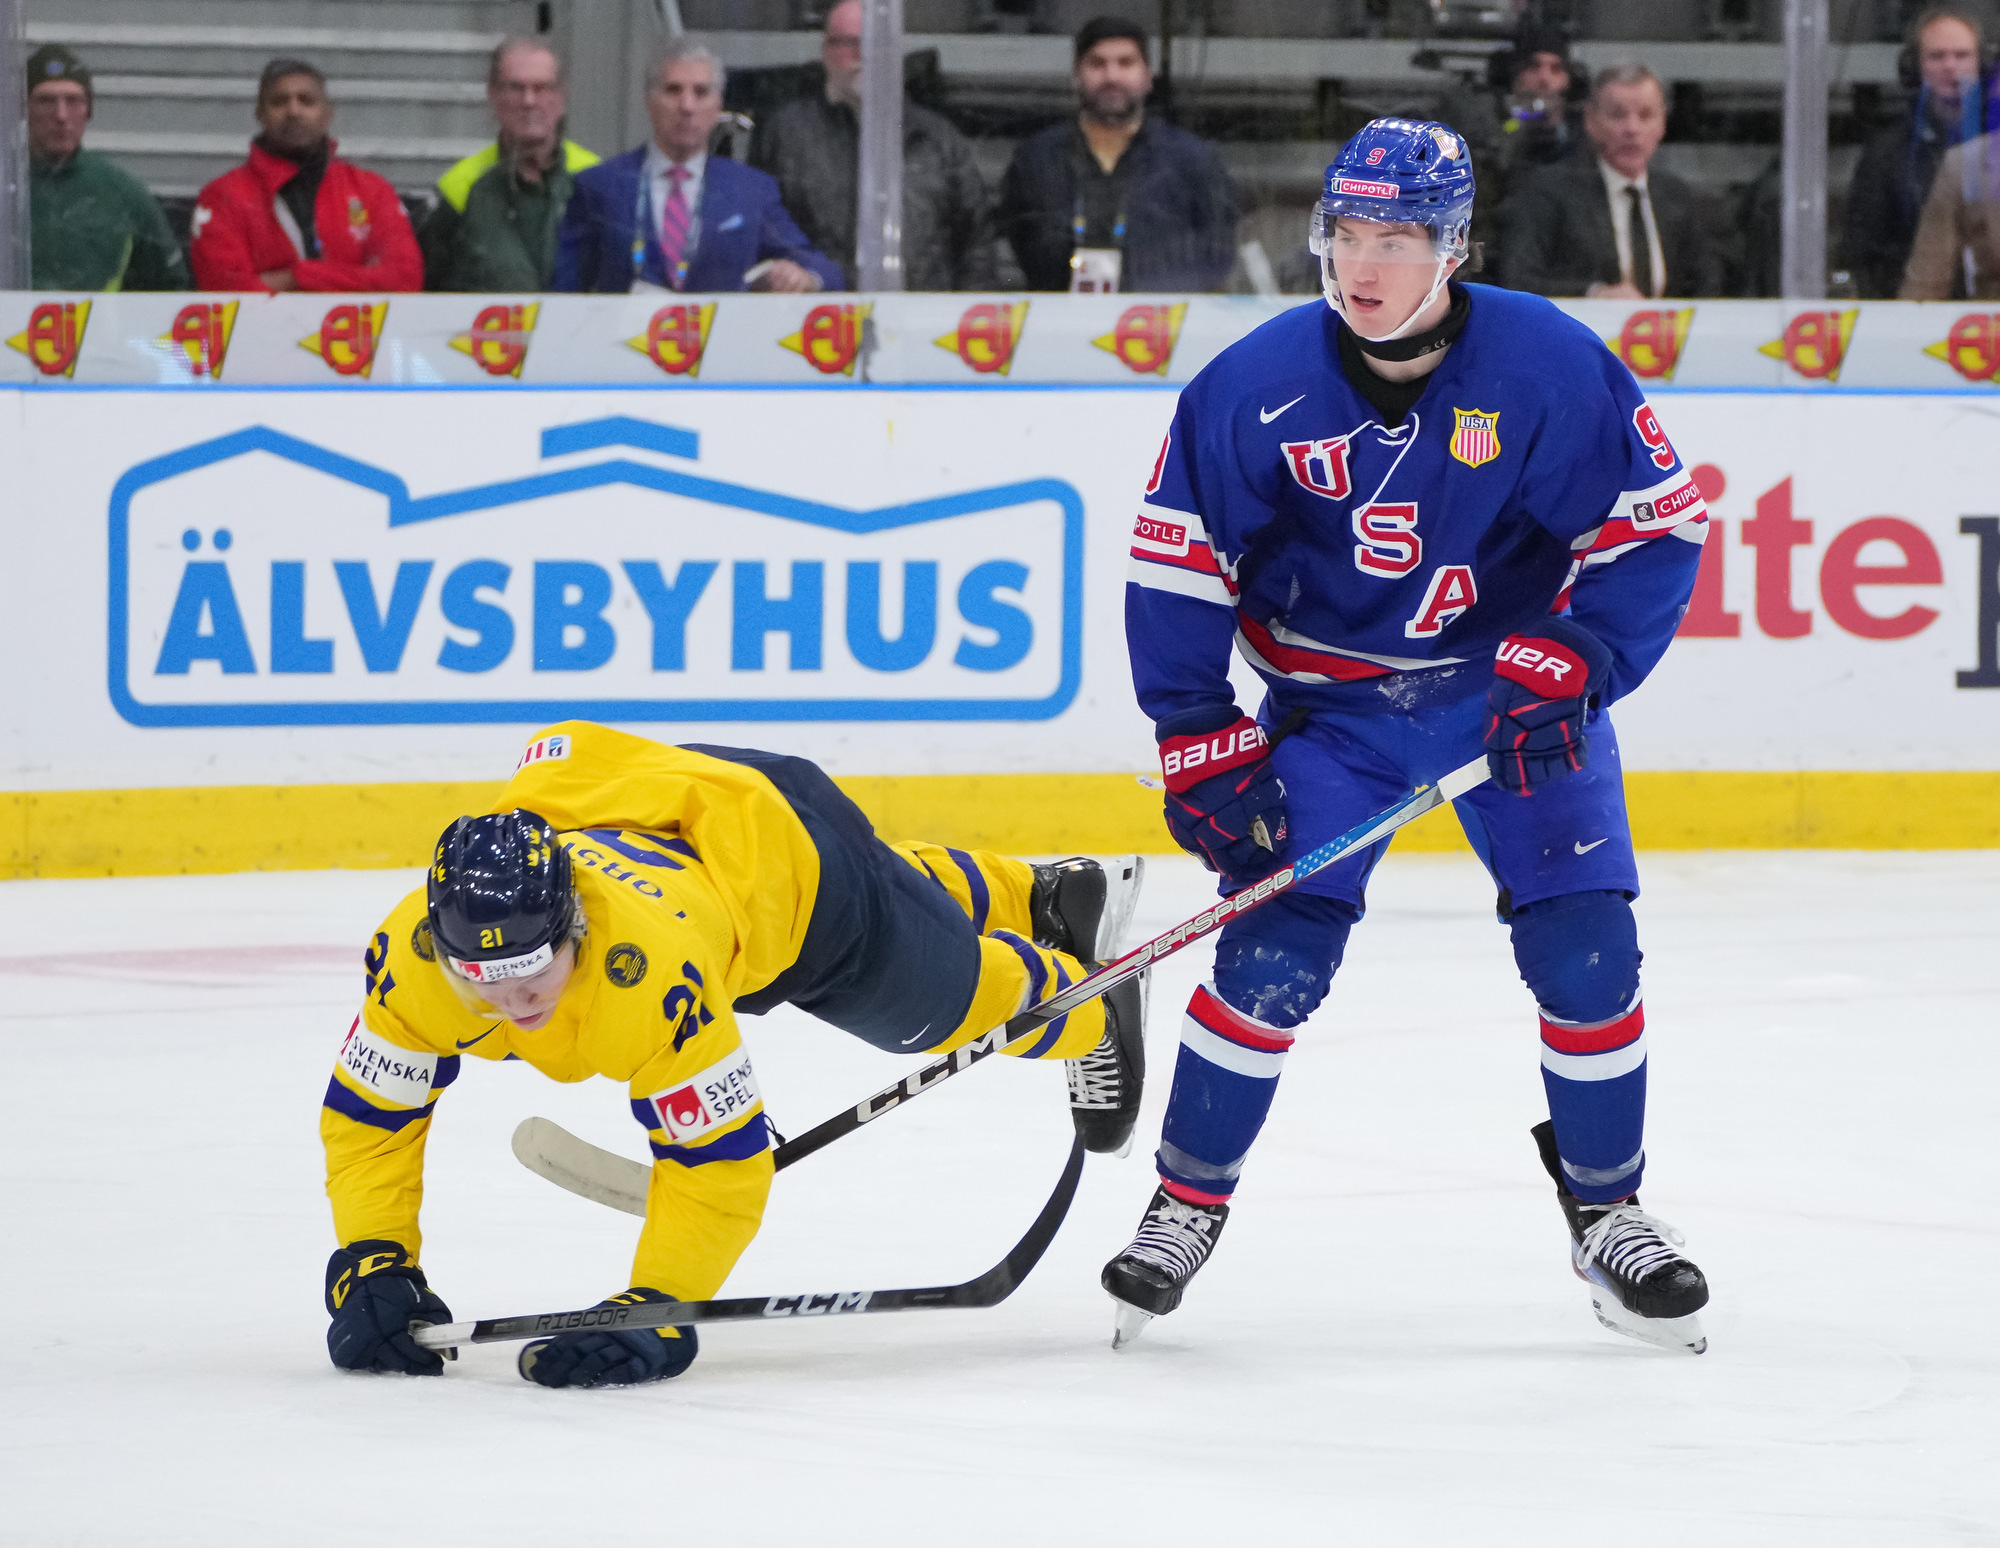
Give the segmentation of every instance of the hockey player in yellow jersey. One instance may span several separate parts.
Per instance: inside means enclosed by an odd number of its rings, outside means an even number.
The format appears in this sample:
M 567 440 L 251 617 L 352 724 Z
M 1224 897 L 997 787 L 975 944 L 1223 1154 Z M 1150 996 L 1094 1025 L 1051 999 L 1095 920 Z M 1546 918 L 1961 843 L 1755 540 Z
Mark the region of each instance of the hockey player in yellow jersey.
M 431 1111 L 465 1058 L 522 1060 L 560 1082 L 603 1075 L 624 1083 L 655 1160 L 626 1302 L 711 1298 L 758 1229 L 773 1174 L 770 1132 L 736 1018 L 789 1002 L 885 1050 L 935 1056 L 975 1040 L 1113 953 L 1137 892 L 1138 865 L 1119 867 L 1115 889 L 1094 861 L 1045 866 L 920 843 L 885 844 L 821 770 L 805 760 L 737 748 L 662 745 L 585 722 L 566 722 L 535 737 L 490 813 L 458 819 L 441 836 L 426 879 L 381 924 L 365 954 L 366 994 L 337 1058 L 320 1117 L 337 1242 L 326 1279 L 330 1357 L 342 1368 L 434 1375 L 442 1361 L 409 1338 L 409 1323 L 451 1320 L 420 1267 L 423 1152 Z M 1068 1061 L 1072 1119 L 1089 1149 L 1121 1151 L 1135 1126 L 1144 1068 L 1139 987 L 1131 981 L 1053 1021 L 1025 1056 Z M 691 1328 L 569 1334 L 524 1347 L 521 1373 L 549 1387 L 610 1385 L 678 1376 L 697 1353 Z

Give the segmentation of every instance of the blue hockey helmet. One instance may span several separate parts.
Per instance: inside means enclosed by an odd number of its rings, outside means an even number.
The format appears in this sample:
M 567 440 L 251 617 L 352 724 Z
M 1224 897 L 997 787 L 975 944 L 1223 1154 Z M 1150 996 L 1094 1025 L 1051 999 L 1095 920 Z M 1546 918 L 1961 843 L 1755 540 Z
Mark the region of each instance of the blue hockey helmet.
M 1476 186 L 1469 151 L 1463 137 L 1446 125 L 1432 121 L 1386 118 L 1372 121 L 1346 143 L 1336 161 L 1326 169 L 1324 191 L 1313 213 L 1309 246 L 1321 261 L 1323 286 L 1328 304 L 1346 317 L 1331 259 L 1333 224 L 1342 217 L 1386 224 L 1414 224 L 1429 230 L 1436 269 L 1432 294 L 1444 283 L 1451 260 L 1464 260 Z
M 1411 223 L 1430 229 L 1437 256 L 1464 257 L 1476 187 L 1468 147 L 1459 133 L 1437 122 L 1389 118 L 1373 120 L 1347 142 L 1335 163 L 1326 168 L 1324 191 L 1315 212 L 1313 248 L 1318 253 L 1333 222 L 1342 216 L 1381 223 Z
M 446 978 L 475 985 L 531 976 L 549 966 L 562 946 L 581 932 L 582 917 L 574 890 L 570 858 L 552 825 L 534 812 L 519 809 L 503 814 L 457 818 L 439 837 L 427 878 L 428 916 L 433 941 L 450 970 Z

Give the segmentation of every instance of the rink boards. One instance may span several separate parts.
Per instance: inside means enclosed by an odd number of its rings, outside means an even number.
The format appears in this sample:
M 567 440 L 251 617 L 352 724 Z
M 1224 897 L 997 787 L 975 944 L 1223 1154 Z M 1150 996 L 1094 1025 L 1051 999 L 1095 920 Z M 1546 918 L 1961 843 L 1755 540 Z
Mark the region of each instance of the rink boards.
M 888 830 L 1027 852 L 1161 848 L 1149 728 L 1132 703 L 1120 616 L 1130 521 L 1174 402 L 1176 371 L 1093 385 L 974 382 L 552 387 L 325 383 L 266 389 L 223 383 L 4 389 L 9 577 L 0 623 L 12 672 L 3 725 L 10 875 L 68 875 L 414 864 L 447 818 L 486 799 L 537 725 L 579 714 L 666 739 L 778 747 L 825 763 Z M 1709 493 L 1714 529 L 1683 636 L 1644 689 L 1616 711 L 1642 847 L 1956 847 L 2000 844 L 2000 504 L 1989 491 L 1996 425 L 1983 388 L 1865 390 L 1839 385 L 1698 390 L 1679 380 L 1647 383 L 1668 429 Z M 1402 840 L 1439 849 L 1460 841 L 1440 818 Z

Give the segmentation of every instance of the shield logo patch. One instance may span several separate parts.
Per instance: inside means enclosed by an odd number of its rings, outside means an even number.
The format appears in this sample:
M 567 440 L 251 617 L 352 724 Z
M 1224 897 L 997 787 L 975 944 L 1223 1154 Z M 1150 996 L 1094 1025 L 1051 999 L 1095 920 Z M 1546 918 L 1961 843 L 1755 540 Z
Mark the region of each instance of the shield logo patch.
M 1502 450 L 1497 431 L 1499 412 L 1454 408 L 1456 423 L 1449 445 L 1450 456 L 1470 467 L 1477 467 L 1498 457 Z

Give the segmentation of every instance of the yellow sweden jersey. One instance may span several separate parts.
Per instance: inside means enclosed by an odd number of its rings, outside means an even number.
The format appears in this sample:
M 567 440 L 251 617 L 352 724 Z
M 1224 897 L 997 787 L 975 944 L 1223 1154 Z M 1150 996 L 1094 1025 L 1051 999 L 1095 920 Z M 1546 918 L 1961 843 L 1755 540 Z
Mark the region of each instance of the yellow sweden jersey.
M 769 982 L 795 958 L 811 911 L 818 859 L 795 815 L 762 776 L 734 765 L 578 723 L 579 739 L 548 759 L 548 742 L 573 734 L 562 728 L 538 738 L 497 809 L 527 806 L 559 824 L 608 811 L 636 813 L 677 832 L 604 826 L 562 833 L 587 925 L 570 985 L 548 1022 L 531 1031 L 473 1014 L 447 984 L 428 930 L 425 889 L 412 891 L 381 925 L 366 954 L 366 999 L 340 1051 L 321 1117 L 336 1233 L 341 1242 L 384 1237 L 418 1253 L 424 1141 L 436 1096 L 457 1077 L 461 1057 L 519 1058 L 559 1081 L 576 1082 L 597 1074 L 623 1081 L 655 1155 L 648 1210 L 630 1281 L 687 1299 L 713 1295 L 758 1227 L 773 1170 L 757 1082 L 730 1008 L 736 998 Z M 618 767 L 593 789 L 586 765 L 600 748 L 615 748 Z
M 366 998 L 342 1046 L 320 1116 L 337 1240 L 391 1239 L 418 1257 L 424 1144 L 437 1095 L 458 1076 L 461 1058 L 518 1059 L 565 1083 L 600 1075 L 624 1082 L 656 1159 L 631 1282 L 689 1300 L 713 1296 L 758 1228 L 773 1173 L 767 1124 L 732 1006 L 768 986 L 800 958 L 821 880 L 821 857 L 797 812 L 758 769 L 579 722 L 565 722 L 537 736 L 491 810 L 530 809 L 554 825 L 569 856 L 586 926 L 571 979 L 549 1020 L 533 1031 L 474 1013 L 451 988 L 428 929 L 425 889 L 412 891 L 385 920 L 366 951 Z M 1020 861 L 914 843 L 894 846 L 895 860 L 933 878 L 979 931 L 977 980 L 960 1024 L 926 1051 L 956 1048 L 1082 972 L 1080 964 L 1031 943 L 1031 869 Z M 1098 1044 L 1104 1025 L 1103 1006 L 1094 1000 L 1051 1023 L 1047 1036 L 1022 1053 L 1034 1058 L 1077 1058 Z

